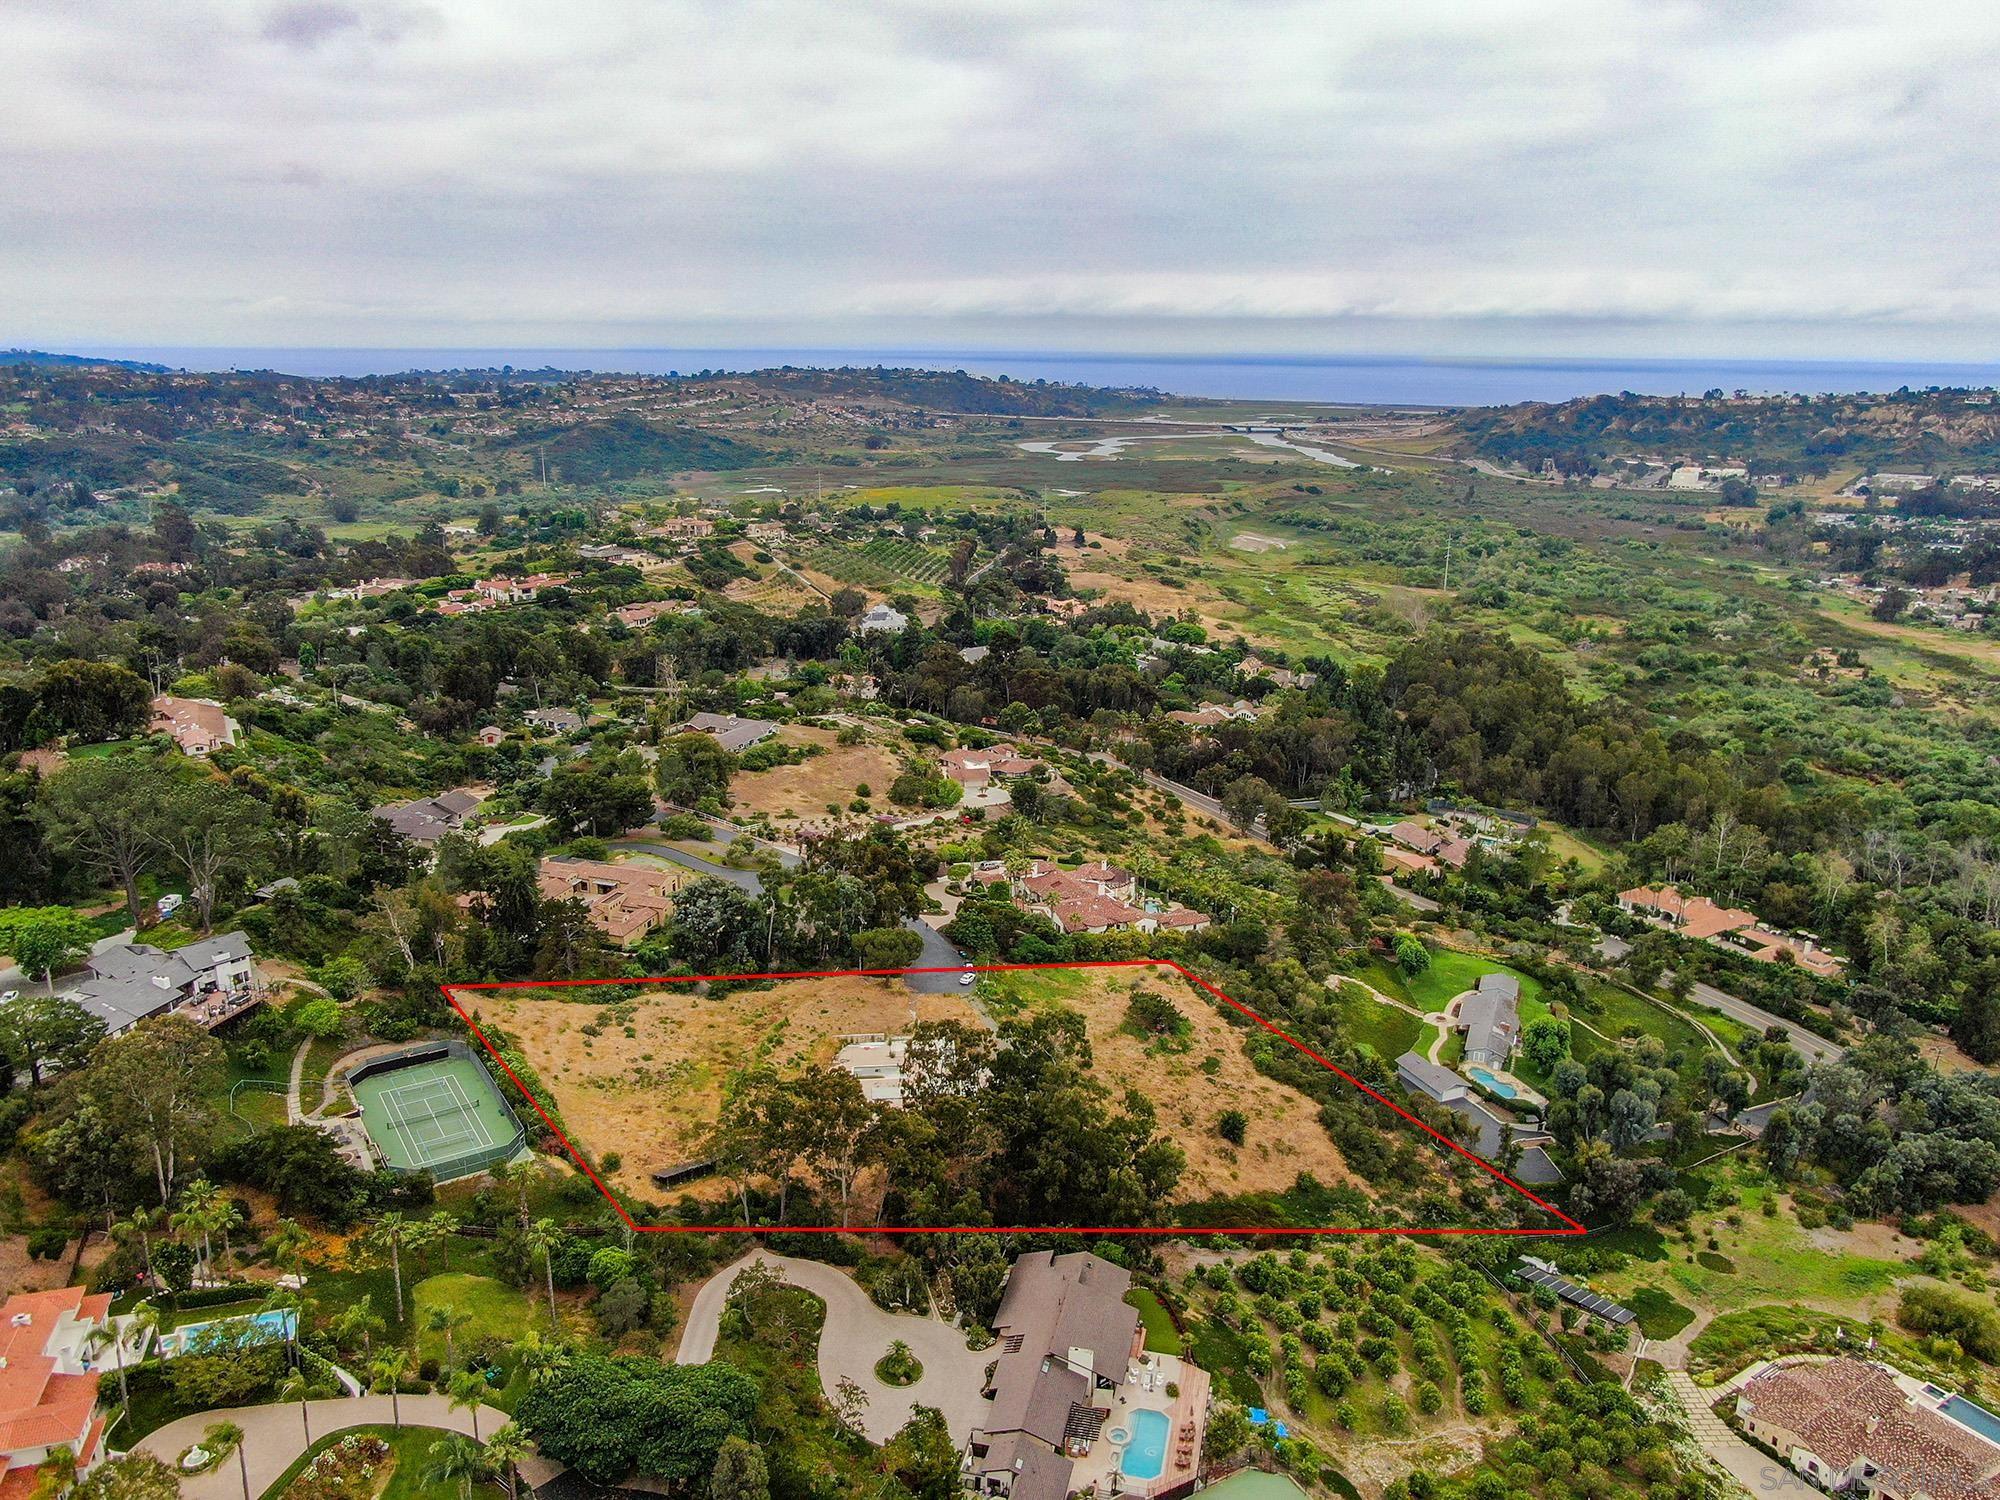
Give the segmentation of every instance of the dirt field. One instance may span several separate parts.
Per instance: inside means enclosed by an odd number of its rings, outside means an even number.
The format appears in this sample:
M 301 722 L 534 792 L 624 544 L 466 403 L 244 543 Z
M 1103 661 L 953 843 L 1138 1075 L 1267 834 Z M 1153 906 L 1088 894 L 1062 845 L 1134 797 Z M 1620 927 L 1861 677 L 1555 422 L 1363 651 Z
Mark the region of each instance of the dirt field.
M 827 820 L 826 804 L 833 803 L 844 809 L 858 785 L 867 784 L 877 805 L 887 808 L 888 787 L 902 768 L 894 755 L 875 743 L 840 747 L 835 730 L 793 725 L 783 728 L 777 737 L 783 744 L 820 746 L 824 752 L 799 764 L 735 776 L 730 789 L 735 812 L 742 814 L 765 814 L 780 826 Z
M 654 1169 L 698 1156 L 697 1141 L 718 1115 L 722 1089 L 731 1073 L 760 1060 L 788 1073 L 812 1062 L 830 1062 L 842 1034 L 905 1031 L 916 1020 L 953 1020 L 977 1024 L 969 1005 L 958 995 L 916 996 L 899 980 L 841 979 L 778 982 L 773 988 L 709 1000 L 680 985 L 635 1000 L 628 1024 L 600 1005 L 481 994 L 474 1014 L 513 1035 L 550 1090 L 579 1147 L 594 1157 L 615 1149 L 623 1160 L 612 1181 L 645 1199 L 663 1196 L 648 1174 Z M 688 1194 L 715 1198 L 728 1188 L 712 1181 L 693 1185 Z M 602 1028 L 594 1038 L 582 1029 L 591 1024 Z
M 1084 1014 L 1097 1074 L 1117 1091 L 1135 1087 L 1154 1101 L 1162 1128 L 1188 1156 L 1178 1196 L 1187 1199 L 1291 1187 L 1300 1172 L 1310 1172 L 1329 1185 L 1352 1177 L 1318 1119 L 1318 1106 L 1306 1096 L 1257 1072 L 1242 1048 L 1252 1033 L 1229 1023 L 1216 1002 L 1166 970 L 1142 974 L 1052 970 L 1016 984 L 1032 1006 L 1062 1006 Z M 1184 1053 L 1160 1053 L 1142 1038 L 1122 1030 L 1134 988 L 1165 995 L 1193 1025 L 1192 1043 Z M 1246 1144 L 1238 1149 L 1216 1132 L 1217 1117 L 1228 1109 L 1240 1109 L 1250 1120 Z M 1218 1061 L 1213 1073 L 1203 1066 L 1211 1056 Z

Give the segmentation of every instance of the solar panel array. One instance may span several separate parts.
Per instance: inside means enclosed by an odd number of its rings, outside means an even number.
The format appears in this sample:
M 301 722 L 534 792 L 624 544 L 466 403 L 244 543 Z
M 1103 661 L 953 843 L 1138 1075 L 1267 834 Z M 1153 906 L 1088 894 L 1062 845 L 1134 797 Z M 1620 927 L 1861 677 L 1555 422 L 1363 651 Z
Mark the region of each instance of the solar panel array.
M 1547 1288 L 1560 1297 L 1616 1325 L 1623 1325 L 1634 1321 L 1636 1315 L 1625 1307 L 1575 1284 L 1552 1272 L 1525 1262 L 1516 1265 L 1515 1274 L 1530 1284 Z

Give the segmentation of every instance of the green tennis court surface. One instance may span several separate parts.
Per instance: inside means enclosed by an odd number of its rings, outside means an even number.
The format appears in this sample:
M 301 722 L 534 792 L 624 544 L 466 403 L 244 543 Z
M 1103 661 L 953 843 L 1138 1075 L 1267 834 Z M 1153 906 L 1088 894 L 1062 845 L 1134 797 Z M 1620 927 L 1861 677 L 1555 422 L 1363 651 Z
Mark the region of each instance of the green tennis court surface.
M 351 1086 L 364 1126 L 389 1168 L 406 1171 L 428 1170 L 442 1180 L 484 1168 L 511 1155 L 521 1142 L 522 1131 L 484 1067 L 470 1055 L 450 1055 L 389 1067 L 352 1080 Z

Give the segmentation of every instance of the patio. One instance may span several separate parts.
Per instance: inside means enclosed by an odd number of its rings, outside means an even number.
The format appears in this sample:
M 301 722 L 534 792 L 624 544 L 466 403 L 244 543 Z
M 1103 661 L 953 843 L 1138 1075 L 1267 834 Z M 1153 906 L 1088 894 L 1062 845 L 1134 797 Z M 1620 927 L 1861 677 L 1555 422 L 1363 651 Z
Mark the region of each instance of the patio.
M 1126 1381 L 1118 1387 L 1101 1434 L 1088 1453 L 1074 1458 L 1073 1482 L 1078 1491 L 1094 1495 L 1144 1497 L 1168 1491 L 1194 1477 L 1199 1466 L 1211 1381 L 1206 1373 L 1176 1356 L 1150 1353 L 1130 1364 Z M 1132 1432 L 1135 1413 L 1146 1410 L 1160 1412 L 1169 1423 L 1164 1464 L 1158 1476 L 1138 1478 L 1123 1473 L 1124 1446 L 1110 1439 L 1113 1432 Z M 1167 1394 L 1171 1384 L 1178 1394 Z

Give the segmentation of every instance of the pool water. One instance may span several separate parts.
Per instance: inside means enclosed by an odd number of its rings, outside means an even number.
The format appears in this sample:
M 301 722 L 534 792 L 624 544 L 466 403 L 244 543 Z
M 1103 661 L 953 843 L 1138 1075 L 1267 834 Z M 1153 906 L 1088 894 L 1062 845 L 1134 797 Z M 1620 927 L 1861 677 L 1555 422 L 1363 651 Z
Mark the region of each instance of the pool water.
M 229 1330 L 235 1330 L 235 1344 L 239 1348 L 291 1338 L 297 1313 L 290 1309 L 272 1309 L 247 1317 L 226 1318 L 186 1325 L 160 1336 L 158 1343 L 161 1356 L 170 1358 L 188 1351 L 212 1329 L 218 1332 L 209 1342 L 227 1342 Z
M 1122 1455 L 1120 1467 L 1127 1477 L 1146 1480 L 1157 1478 L 1164 1470 L 1168 1440 L 1171 1432 L 1171 1421 L 1165 1413 L 1151 1409 L 1139 1409 L 1132 1416 L 1132 1436 Z
M 1518 1091 L 1510 1084 L 1500 1081 L 1494 1074 L 1482 1067 L 1474 1065 L 1466 1069 L 1467 1074 L 1476 1082 L 1489 1091 L 1502 1098 L 1511 1099 L 1518 1097 Z
M 2000 1444 L 2000 1417 L 1960 1395 L 1952 1395 L 1938 1407 L 1942 1414 L 1977 1433 L 1991 1442 Z

